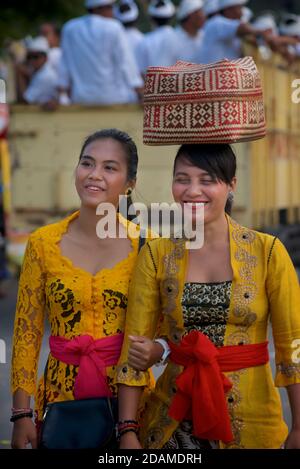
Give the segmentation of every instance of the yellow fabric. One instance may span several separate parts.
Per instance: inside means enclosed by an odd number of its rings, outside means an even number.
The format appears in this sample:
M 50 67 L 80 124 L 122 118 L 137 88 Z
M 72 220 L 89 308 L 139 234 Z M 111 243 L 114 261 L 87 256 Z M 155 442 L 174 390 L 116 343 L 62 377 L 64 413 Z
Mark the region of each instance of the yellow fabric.
M 70 222 L 77 217 L 78 211 L 67 218 L 57 223 L 40 228 L 29 237 L 20 279 L 15 321 L 12 366 L 12 392 L 21 389 L 36 397 L 36 405 L 39 420 L 41 420 L 44 396 L 43 389 L 43 376 L 40 380 L 36 395 L 36 383 L 39 355 L 44 329 L 44 320 L 47 313 L 52 335 L 64 337 L 70 339 L 82 334 L 89 334 L 95 339 L 123 332 L 124 328 L 129 283 L 138 250 L 139 239 L 130 237 L 132 244 L 132 249 L 127 258 L 118 263 L 111 269 L 103 269 L 94 276 L 82 269 L 74 267 L 69 259 L 61 255 L 59 243 Z M 47 394 L 47 402 L 73 400 L 73 387 L 78 367 L 67 365 L 53 358 L 50 353 L 48 371 Z M 108 381 L 114 394 L 118 391 L 113 383 L 115 367 L 108 367 L 107 371 Z M 120 216 L 120 221 L 125 224 L 129 223 Z
M 300 366 L 292 363 L 292 340 L 300 337 L 300 297 L 298 279 L 290 259 L 283 245 L 277 238 L 274 243 L 274 237 L 244 228 L 228 217 L 233 278 L 230 305 L 224 340 L 224 345 L 251 344 L 261 343 L 266 340 L 269 319 L 272 323 L 275 343 L 277 371 L 276 384 L 282 386 L 300 382 Z M 178 343 L 184 331 L 181 301 L 186 274 L 188 253 L 182 240 L 157 239 L 148 242 L 142 249 L 134 272 L 129 295 L 124 343 L 117 371 L 117 382 L 129 385 L 142 386 L 148 383 L 149 377 L 147 372 L 141 373 L 137 377 L 127 364 L 128 345 L 128 334 L 144 335 L 152 338 L 156 335 L 165 336 L 170 340 Z M 274 385 L 270 364 L 226 374 L 234 384 L 227 396 L 228 406 L 231 419 L 234 441 L 226 448 L 279 448 L 287 436 L 287 427 L 283 420 L 279 394 Z M 144 447 L 161 448 L 179 424 L 168 416 L 168 406 L 176 388 L 175 380 L 182 368 L 170 362 L 165 371 L 158 380 L 155 390 L 148 399 L 141 424 L 141 440 Z M 205 395 L 198 398 L 205 399 Z M 225 446 L 221 441 L 221 448 Z

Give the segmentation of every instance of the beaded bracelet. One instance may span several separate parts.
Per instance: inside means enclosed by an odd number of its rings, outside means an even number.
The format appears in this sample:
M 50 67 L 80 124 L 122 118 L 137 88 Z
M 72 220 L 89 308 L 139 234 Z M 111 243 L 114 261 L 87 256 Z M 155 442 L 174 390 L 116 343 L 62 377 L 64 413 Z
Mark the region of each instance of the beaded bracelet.
M 135 420 L 122 420 L 124 421 L 119 421 L 116 426 L 116 430 L 117 440 L 119 440 L 122 435 L 126 433 L 131 431 L 137 434 L 138 433 L 139 425 L 137 421 Z
M 137 436 L 138 430 L 137 428 L 127 428 L 117 433 L 117 440 L 119 441 L 121 437 L 125 434 L 129 432 L 134 432 Z
M 26 418 L 27 417 L 32 418 L 33 416 L 33 412 L 27 412 L 25 413 L 21 413 L 14 415 L 12 415 L 11 419 L 10 417 L 10 422 L 14 422 L 22 418 Z
M 136 420 L 124 420 L 122 421 L 118 421 L 118 425 L 117 423 L 118 427 L 119 425 L 132 423 L 133 424 L 138 424 L 138 421 Z
M 122 430 L 122 428 L 133 427 L 139 427 L 139 424 L 137 423 L 118 423 L 118 425 L 117 425 L 119 430 Z

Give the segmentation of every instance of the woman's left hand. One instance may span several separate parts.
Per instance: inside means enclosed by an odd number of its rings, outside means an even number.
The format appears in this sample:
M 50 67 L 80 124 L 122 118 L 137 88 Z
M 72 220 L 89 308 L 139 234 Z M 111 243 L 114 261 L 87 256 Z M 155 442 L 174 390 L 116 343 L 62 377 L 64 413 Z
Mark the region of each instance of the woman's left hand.
M 300 449 L 300 428 L 293 428 L 290 432 L 286 440 L 285 445 L 285 449 Z

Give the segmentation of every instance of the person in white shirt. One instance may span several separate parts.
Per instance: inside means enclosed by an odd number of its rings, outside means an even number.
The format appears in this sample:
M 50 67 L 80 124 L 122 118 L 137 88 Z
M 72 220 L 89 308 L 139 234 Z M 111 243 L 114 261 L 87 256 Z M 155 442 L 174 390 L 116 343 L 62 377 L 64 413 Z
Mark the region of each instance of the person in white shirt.
M 175 13 L 175 8 L 173 4 L 170 0 L 151 0 L 150 4 L 148 8 L 148 13 L 156 27 L 156 29 L 144 35 L 144 37 L 138 48 L 138 63 L 141 74 L 145 74 L 148 66 L 170 66 L 176 63 L 178 54 L 177 51 L 177 37 L 174 28 L 169 25 L 169 23 Z
M 110 105 L 130 102 L 130 95 L 134 89 L 140 95 L 142 92 L 143 82 L 137 69 L 134 57 L 129 45 L 125 31 L 119 21 L 113 18 L 113 6 L 114 0 L 85 0 L 85 5 L 89 14 L 68 21 L 63 28 L 61 45 L 63 53 L 58 82 L 59 89 L 63 96 L 68 88 L 72 103 L 95 105 Z
M 258 15 L 260 16 L 256 17 L 252 24 L 257 30 L 264 31 L 269 34 L 273 34 L 274 35 L 278 34 L 278 30 L 274 15 L 271 13 L 265 13 L 267 14 Z
M 115 16 L 123 25 L 130 45 L 133 51 L 136 59 L 137 55 L 137 49 L 144 36 L 144 35 L 136 26 L 136 22 L 139 16 L 139 11 L 136 3 L 132 0 L 122 0 L 115 9 Z
M 204 0 L 204 4 L 203 9 L 206 19 L 207 20 L 208 20 L 217 14 L 219 10 L 219 0 Z
M 46 104 L 46 103 L 57 100 L 57 91 L 56 87 L 57 83 L 57 74 L 49 63 L 48 58 L 49 46 L 47 40 L 43 37 L 37 37 L 33 39 L 30 39 L 27 45 L 27 53 L 26 62 L 16 66 L 18 93 L 20 100 L 29 104 Z
M 177 11 L 177 18 L 180 24 L 176 28 L 178 48 L 178 59 L 181 60 L 196 63 L 203 38 L 202 26 L 203 27 L 205 20 L 205 16 L 203 10 L 203 0 L 182 0 Z
M 130 47 L 134 55 L 136 64 L 138 70 L 138 49 L 139 45 L 143 39 L 144 35 L 136 26 L 136 22 L 139 15 L 139 11 L 137 6 L 134 0 L 122 0 L 114 10 L 115 17 L 123 24 L 128 41 Z M 136 93 L 132 90 L 129 97 L 129 102 L 138 102 L 138 97 Z
M 242 57 L 242 50 L 241 37 L 248 35 L 254 37 L 258 35 L 264 35 L 264 32 L 258 31 L 252 26 L 242 20 L 243 12 L 243 7 L 247 4 L 248 0 L 218 0 L 218 13 L 205 22 L 203 40 L 198 59 L 200 63 L 208 63 L 224 59 L 225 58 L 232 60 Z
M 252 24 L 258 30 L 263 31 L 270 37 L 274 37 L 278 35 L 278 31 L 274 15 L 270 13 L 265 13 L 255 18 Z M 257 38 L 257 44 L 261 57 L 265 60 L 269 60 L 272 54 L 272 48 L 266 42 L 263 38 Z
M 257 37 L 257 43 L 261 57 L 267 60 L 272 56 L 272 52 L 280 53 L 288 62 L 292 62 L 296 57 L 296 51 L 297 39 L 288 35 L 290 34 L 284 35 L 286 34 L 279 35 L 279 31 L 273 14 L 270 12 L 259 16 L 254 20 L 253 25 L 257 30 L 264 32 L 264 37 Z
M 300 15 L 288 14 L 283 17 L 279 26 L 279 30 L 282 37 L 287 37 L 293 40 L 294 44 L 289 43 L 288 48 L 288 52 L 290 53 L 291 59 L 300 57 Z
M 253 11 L 249 8 L 245 6 L 243 7 L 242 8 L 242 17 L 241 19 L 242 21 L 247 23 L 251 21 L 254 15 Z
M 49 65 L 53 66 L 54 70 L 58 73 L 62 52 L 60 46 L 60 30 L 58 26 L 54 23 L 42 23 L 39 29 L 39 34 L 47 39 L 49 46 L 48 59 Z

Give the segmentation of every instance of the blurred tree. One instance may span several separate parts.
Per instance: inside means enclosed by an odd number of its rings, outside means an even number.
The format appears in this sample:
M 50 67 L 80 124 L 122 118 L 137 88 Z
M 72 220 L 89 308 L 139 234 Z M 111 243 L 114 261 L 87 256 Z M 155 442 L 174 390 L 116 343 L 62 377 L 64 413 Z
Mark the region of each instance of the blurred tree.
M 73 17 L 81 15 L 84 11 L 84 0 L 28 0 L 24 1 L 12 0 L 1 0 L 0 15 L 0 44 L 3 44 L 3 40 L 7 38 L 14 39 L 19 39 L 29 35 L 36 35 L 38 30 L 39 24 L 44 21 L 54 21 L 59 24 L 63 24 L 67 20 Z

